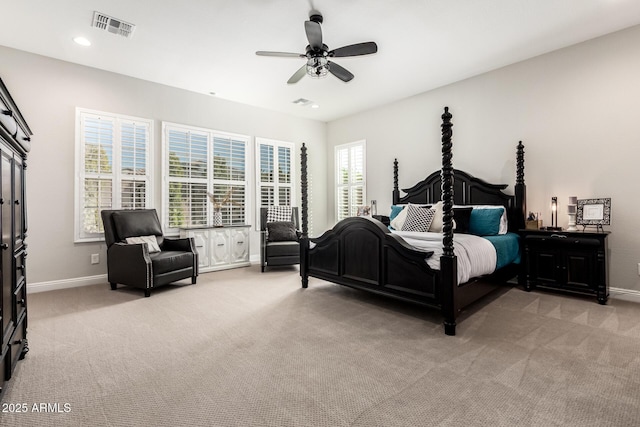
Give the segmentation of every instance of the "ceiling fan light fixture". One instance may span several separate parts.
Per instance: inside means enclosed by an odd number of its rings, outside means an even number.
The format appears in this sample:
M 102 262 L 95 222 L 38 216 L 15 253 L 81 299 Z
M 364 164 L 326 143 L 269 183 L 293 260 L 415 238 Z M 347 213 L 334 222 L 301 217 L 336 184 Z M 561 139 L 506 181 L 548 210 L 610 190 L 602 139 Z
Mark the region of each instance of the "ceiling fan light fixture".
M 313 57 L 308 59 L 307 64 L 307 73 L 310 77 L 315 78 L 321 78 L 325 77 L 329 72 L 329 62 L 326 57 Z

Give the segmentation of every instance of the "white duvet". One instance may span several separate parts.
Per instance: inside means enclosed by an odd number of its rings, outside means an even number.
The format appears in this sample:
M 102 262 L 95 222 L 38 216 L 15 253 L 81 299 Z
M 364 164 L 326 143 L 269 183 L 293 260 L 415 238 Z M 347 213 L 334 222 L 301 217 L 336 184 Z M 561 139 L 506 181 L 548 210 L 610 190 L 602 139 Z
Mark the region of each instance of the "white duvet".
M 470 234 L 459 234 L 454 234 L 454 252 L 458 261 L 458 285 L 467 282 L 470 278 L 492 273 L 495 269 L 497 262 L 497 256 L 494 246 L 486 239 Z M 443 252 L 443 233 L 425 232 L 393 231 L 391 232 L 401 237 L 410 245 L 420 250 L 427 251 L 433 251 L 433 255 L 426 260 L 431 269 L 440 270 L 440 258 Z

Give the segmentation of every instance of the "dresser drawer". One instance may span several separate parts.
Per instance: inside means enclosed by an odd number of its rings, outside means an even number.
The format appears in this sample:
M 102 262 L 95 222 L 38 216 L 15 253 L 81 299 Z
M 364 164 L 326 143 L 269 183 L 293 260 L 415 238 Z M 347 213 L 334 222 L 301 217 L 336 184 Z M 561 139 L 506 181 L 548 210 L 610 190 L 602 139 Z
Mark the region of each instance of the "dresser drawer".
M 15 283 L 17 288 L 20 284 L 25 282 L 25 275 L 26 271 L 25 260 L 26 255 L 24 251 L 22 251 L 17 255 L 15 257 Z
M 13 116 L 14 112 L 3 102 L 2 98 L 0 98 L 0 124 L 11 136 L 15 135 L 18 127 L 15 119 Z
M 6 379 L 9 380 L 17 362 L 20 359 L 22 351 L 26 343 L 26 335 L 25 318 L 23 317 L 21 321 L 16 328 L 12 336 L 9 341 L 8 361 L 7 365 L 9 369 L 6 376 Z
M 525 243 L 529 245 L 536 245 L 571 246 L 580 247 L 578 246 L 591 247 L 598 247 L 602 243 L 597 238 L 577 237 L 561 235 L 554 235 L 549 236 L 531 235 L 525 237 Z
M 23 281 L 16 290 L 14 294 L 13 300 L 14 308 L 13 315 L 16 320 L 21 318 L 26 310 L 26 297 L 27 299 L 26 290 L 26 285 L 24 281 Z

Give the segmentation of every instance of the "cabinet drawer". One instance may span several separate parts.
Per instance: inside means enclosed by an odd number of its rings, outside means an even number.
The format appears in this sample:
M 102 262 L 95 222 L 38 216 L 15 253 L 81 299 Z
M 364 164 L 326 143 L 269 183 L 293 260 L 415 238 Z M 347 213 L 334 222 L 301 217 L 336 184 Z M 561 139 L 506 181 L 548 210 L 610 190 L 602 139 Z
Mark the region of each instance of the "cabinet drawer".
M 16 286 L 20 286 L 20 284 L 25 282 L 25 273 L 26 269 L 25 260 L 26 255 L 23 250 L 22 252 L 15 256 L 15 275 L 16 273 L 15 280 Z
M 23 318 L 16 328 L 12 336 L 9 341 L 9 350 L 7 355 L 8 359 L 7 365 L 8 369 L 6 379 L 9 380 L 17 362 L 20 358 L 21 353 L 24 347 L 26 340 L 25 341 L 26 336 L 25 319 Z
M 15 136 L 17 129 L 17 124 L 15 119 L 13 116 L 14 112 L 3 102 L 0 97 L 0 124 L 10 135 Z
M 31 144 L 30 145 L 31 138 L 21 129 L 23 128 L 18 127 L 17 130 L 16 139 L 26 150 L 30 150 Z
M 0 353 L 0 370 L 1 368 L 0 377 L 0 398 L 2 395 L 2 391 L 4 390 L 5 382 L 7 376 L 10 372 L 10 368 L 8 363 L 9 359 L 8 356 L 8 352 L 4 351 L 4 352 Z M 4 348 L 1 350 L 5 350 Z
M 20 319 L 26 310 L 26 285 L 24 281 L 23 281 L 16 290 L 14 294 L 13 303 L 14 307 L 13 314 L 15 320 Z
M 596 247 L 600 246 L 600 242 L 597 238 L 580 237 L 576 237 L 560 235 L 543 236 L 537 235 L 530 235 L 525 237 L 525 244 L 529 245 L 542 246 L 552 245 L 555 246 L 561 245 L 562 246 L 573 246 Z

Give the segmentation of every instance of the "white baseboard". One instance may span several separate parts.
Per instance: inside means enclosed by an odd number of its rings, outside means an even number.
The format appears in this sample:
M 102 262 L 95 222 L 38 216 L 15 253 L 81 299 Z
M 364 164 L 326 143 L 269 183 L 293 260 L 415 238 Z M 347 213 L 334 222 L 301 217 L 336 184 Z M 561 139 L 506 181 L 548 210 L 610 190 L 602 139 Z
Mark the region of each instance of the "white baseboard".
M 83 286 L 101 284 L 108 284 L 107 274 L 90 276 L 76 278 L 34 283 L 27 283 L 27 294 L 33 293 L 78 287 Z
M 610 298 L 618 299 L 640 303 L 640 291 L 636 290 L 632 290 L 620 288 L 610 288 Z
M 27 293 L 33 293 L 84 286 L 108 283 L 107 274 L 91 276 L 34 283 L 27 283 Z M 620 288 L 612 288 L 610 290 L 610 298 L 623 300 L 640 303 L 640 291 Z M 255 265 L 260 263 L 259 257 L 252 256 L 250 262 Z

